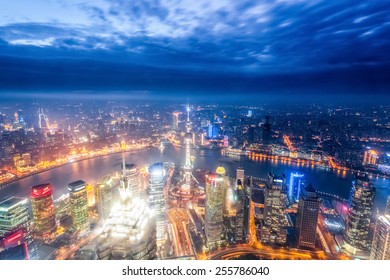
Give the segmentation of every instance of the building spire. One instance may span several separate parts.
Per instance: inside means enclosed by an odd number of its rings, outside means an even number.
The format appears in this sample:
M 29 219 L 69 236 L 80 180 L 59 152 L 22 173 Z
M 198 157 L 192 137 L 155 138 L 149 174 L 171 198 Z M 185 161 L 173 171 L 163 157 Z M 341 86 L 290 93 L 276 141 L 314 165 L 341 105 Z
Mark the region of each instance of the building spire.
M 122 153 L 122 173 L 125 178 L 126 175 L 126 169 L 125 160 L 124 153 Z

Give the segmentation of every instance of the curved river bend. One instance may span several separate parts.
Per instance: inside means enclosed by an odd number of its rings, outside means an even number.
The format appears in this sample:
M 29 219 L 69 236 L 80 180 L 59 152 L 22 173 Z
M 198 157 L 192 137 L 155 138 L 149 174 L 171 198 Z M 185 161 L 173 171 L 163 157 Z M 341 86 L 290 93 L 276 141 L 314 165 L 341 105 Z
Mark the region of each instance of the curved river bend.
M 212 150 L 197 150 L 193 149 L 195 160 L 194 164 L 196 168 L 211 170 L 215 170 L 218 165 L 223 165 L 230 176 L 234 177 L 236 168 L 240 166 L 244 168 L 246 175 L 258 177 L 266 177 L 267 173 L 271 171 L 275 173 L 283 173 L 289 176 L 291 172 L 299 170 L 306 173 L 308 179 L 314 186 L 318 190 L 338 195 L 344 198 L 348 198 L 353 174 L 349 173 L 335 172 L 331 172 L 309 166 L 298 166 L 294 163 L 289 164 L 270 160 L 254 161 L 245 157 L 234 159 L 220 155 L 220 151 Z M 34 176 L 28 177 L 11 184 L 0 191 L 0 199 L 9 196 L 28 197 L 31 186 L 46 182 L 51 182 L 54 187 L 54 195 L 56 199 L 63 194 L 67 193 L 67 184 L 72 181 L 83 180 L 94 185 L 98 179 L 107 174 L 120 169 L 122 158 L 122 154 L 112 154 L 105 156 L 84 160 L 43 172 Z M 161 161 L 173 162 L 178 165 L 184 161 L 184 149 L 167 146 L 163 153 L 157 149 L 151 149 L 126 153 L 126 162 L 131 163 L 135 163 L 139 166 L 150 164 Z M 387 198 L 390 194 L 390 180 L 386 179 L 373 179 L 374 185 L 377 189 L 375 201 L 375 205 L 380 211 L 384 210 Z

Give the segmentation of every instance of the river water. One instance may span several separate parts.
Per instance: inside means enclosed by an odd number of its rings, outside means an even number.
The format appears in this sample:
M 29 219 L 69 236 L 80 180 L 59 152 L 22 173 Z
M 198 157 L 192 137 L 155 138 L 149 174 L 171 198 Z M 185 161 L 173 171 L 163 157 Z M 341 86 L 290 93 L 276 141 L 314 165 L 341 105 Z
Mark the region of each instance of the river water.
M 348 198 L 353 174 L 349 173 L 335 172 L 326 171 L 313 166 L 304 166 L 293 163 L 285 163 L 268 160 L 256 161 L 246 157 L 236 158 L 222 157 L 220 151 L 216 150 L 199 150 L 193 149 L 192 152 L 195 157 L 194 162 L 194 168 L 211 170 L 215 170 L 218 165 L 223 165 L 230 176 L 235 177 L 235 169 L 240 166 L 244 168 L 245 174 L 257 177 L 266 177 L 269 171 L 277 174 L 284 173 L 288 178 L 291 173 L 299 170 L 305 173 L 308 180 L 318 190 L 338 195 L 344 198 Z M 122 160 L 122 154 L 113 154 L 105 156 L 94 158 L 73 163 L 32 176 L 20 180 L 8 186 L 0 191 L 0 198 L 11 196 L 24 197 L 28 197 L 31 186 L 47 182 L 53 183 L 54 188 L 54 195 L 56 199 L 63 194 L 67 193 L 67 184 L 73 181 L 82 180 L 94 185 L 98 179 L 109 173 L 119 170 Z M 139 151 L 132 153 L 125 153 L 126 163 L 135 163 L 139 166 L 163 161 L 172 162 L 179 165 L 184 161 L 185 150 L 183 149 L 167 146 L 163 152 L 157 149 L 151 149 Z M 390 194 L 390 180 L 372 178 L 376 190 L 375 207 L 383 212 L 387 198 Z

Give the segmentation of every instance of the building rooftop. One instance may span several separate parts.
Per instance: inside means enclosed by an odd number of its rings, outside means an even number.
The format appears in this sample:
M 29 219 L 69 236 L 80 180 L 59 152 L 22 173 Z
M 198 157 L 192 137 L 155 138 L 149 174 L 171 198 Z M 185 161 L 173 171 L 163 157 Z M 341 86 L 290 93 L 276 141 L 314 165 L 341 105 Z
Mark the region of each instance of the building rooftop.
M 72 182 L 68 184 L 68 189 L 70 192 L 74 192 L 79 191 L 83 189 L 85 189 L 86 184 L 85 182 L 81 180 L 77 180 L 77 181 Z
M 25 199 L 15 197 L 11 197 L 1 201 L 0 202 L 0 212 L 6 212 L 13 208 L 21 204 L 26 204 L 27 202 L 27 200 Z

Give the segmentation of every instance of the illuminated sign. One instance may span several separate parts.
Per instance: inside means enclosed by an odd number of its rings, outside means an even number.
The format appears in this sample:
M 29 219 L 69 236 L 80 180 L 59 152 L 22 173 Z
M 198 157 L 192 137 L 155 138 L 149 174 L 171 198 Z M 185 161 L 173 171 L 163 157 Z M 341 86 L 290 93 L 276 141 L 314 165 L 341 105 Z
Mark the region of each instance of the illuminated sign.
M 50 185 L 48 185 L 43 188 L 35 188 L 33 187 L 32 193 L 31 197 L 33 198 L 40 197 L 44 196 L 49 195 L 52 193 L 52 190 Z

